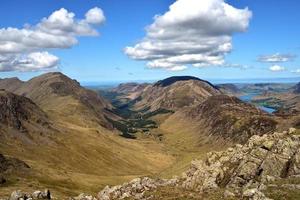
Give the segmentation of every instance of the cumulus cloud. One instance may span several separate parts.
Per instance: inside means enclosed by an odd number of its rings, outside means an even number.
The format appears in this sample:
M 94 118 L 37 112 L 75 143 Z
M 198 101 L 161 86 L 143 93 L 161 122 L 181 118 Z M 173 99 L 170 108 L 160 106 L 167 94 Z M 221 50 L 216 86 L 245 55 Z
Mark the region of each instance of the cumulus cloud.
M 78 43 L 78 37 L 83 36 L 95 36 L 100 35 L 96 29 L 96 26 L 104 22 L 105 18 L 102 10 L 96 7 L 89 10 L 86 14 L 84 19 L 76 19 L 75 14 L 63 8 L 53 12 L 49 17 L 44 18 L 37 24 L 32 26 L 32 25 L 27 24 L 21 29 L 10 27 L 0 29 L 0 54 L 4 61 L 0 62 L 0 70 L 11 71 L 17 70 L 20 71 L 28 71 L 46 69 L 56 67 L 60 60 L 55 56 L 45 51 L 52 49 L 63 49 L 70 48 Z
M 126 47 L 124 51 L 130 57 L 137 60 L 144 60 L 148 61 L 147 66 L 151 68 L 178 69 L 183 69 L 190 65 L 197 67 L 201 67 L 215 65 L 220 65 L 224 64 L 224 56 L 232 50 L 232 34 L 239 32 L 243 32 L 247 30 L 252 13 L 247 8 L 239 9 L 233 7 L 222 0 L 178 0 L 170 6 L 168 11 L 162 15 L 158 15 L 154 17 L 154 22 L 146 28 L 146 36 L 138 43 L 133 46 Z
M 104 22 L 105 21 L 105 17 L 103 12 L 100 8 L 96 7 L 92 9 L 91 9 L 87 12 L 85 16 L 86 16 L 86 22 L 92 24 L 100 24 Z
M 277 65 L 272 65 L 274 66 L 269 67 L 269 70 L 274 72 L 285 71 L 285 67 Z
M 285 54 L 275 53 L 277 54 L 267 55 L 263 55 L 259 56 L 257 60 L 260 62 L 275 63 L 284 62 L 293 61 L 296 56 L 292 54 Z
M 59 63 L 59 58 L 46 52 L 32 52 L 32 53 L 20 55 L 13 54 L 6 57 L 7 58 L 3 57 L 2 62 L 0 60 L 0 70 L 1 72 L 8 71 L 34 71 L 51 69 L 56 68 Z

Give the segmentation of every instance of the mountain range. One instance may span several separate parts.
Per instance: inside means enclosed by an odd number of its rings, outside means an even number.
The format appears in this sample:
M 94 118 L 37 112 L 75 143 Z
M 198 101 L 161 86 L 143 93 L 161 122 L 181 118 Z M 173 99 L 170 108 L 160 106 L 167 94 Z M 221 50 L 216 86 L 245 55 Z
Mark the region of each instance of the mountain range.
M 6 188 L 0 194 L 8 196 L 12 189 L 18 187 L 28 191 L 32 188 L 50 188 L 60 198 L 65 198 L 83 192 L 95 193 L 108 184 L 113 185 L 122 183 L 136 177 L 147 176 L 167 178 L 180 174 L 189 168 L 192 159 L 200 159 L 211 151 L 221 151 L 233 145 L 240 144 L 246 144 L 251 137 L 255 136 L 272 135 L 275 131 L 286 127 L 290 118 L 268 113 L 249 103 L 241 101 L 237 96 L 245 92 L 240 88 L 231 84 L 214 85 L 207 81 L 194 77 L 188 76 L 170 77 L 151 84 L 126 83 L 105 91 L 93 87 L 93 90 L 82 87 L 80 83 L 59 72 L 50 72 L 23 82 L 16 78 L 0 79 L 0 139 L 0 152 L 4 161 L 6 158 L 17 159 L 19 164 L 11 170 L 1 170 L 0 175 L 2 182 L 0 187 Z M 15 171 L 26 172 L 17 174 Z

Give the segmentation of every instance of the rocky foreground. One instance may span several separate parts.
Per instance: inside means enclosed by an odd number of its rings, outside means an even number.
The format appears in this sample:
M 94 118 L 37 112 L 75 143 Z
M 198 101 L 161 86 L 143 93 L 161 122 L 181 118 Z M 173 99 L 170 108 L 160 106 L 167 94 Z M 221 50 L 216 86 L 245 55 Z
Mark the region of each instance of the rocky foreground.
M 263 200 L 270 199 L 267 194 L 270 194 L 270 189 L 277 190 L 283 189 L 289 191 L 300 190 L 300 135 L 296 134 L 295 129 L 292 128 L 288 131 L 260 136 L 252 136 L 244 146 L 238 144 L 233 147 L 221 152 L 212 152 L 208 153 L 206 159 L 193 161 L 190 168 L 179 177 L 171 179 L 153 179 L 146 177 L 135 179 L 122 185 L 115 186 L 111 187 L 107 186 L 95 197 L 88 195 L 82 194 L 77 197 L 71 198 L 69 200 L 104 200 L 127 199 L 159 199 L 155 193 L 162 188 L 167 187 L 175 189 L 179 188 L 185 191 L 189 191 L 200 196 L 222 192 L 223 199 L 244 199 Z M 28 199 L 51 199 L 50 193 L 39 197 L 32 196 L 15 198 L 16 192 L 13 192 L 9 200 Z M 18 191 L 19 195 L 22 192 Z

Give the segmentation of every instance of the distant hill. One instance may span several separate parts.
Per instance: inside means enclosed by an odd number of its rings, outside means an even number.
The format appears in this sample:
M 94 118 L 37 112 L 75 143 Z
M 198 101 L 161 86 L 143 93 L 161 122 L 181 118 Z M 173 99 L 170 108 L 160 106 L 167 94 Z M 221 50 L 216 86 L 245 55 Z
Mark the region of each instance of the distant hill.
M 177 77 L 172 77 L 159 81 L 154 84 L 150 86 L 145 88 L 141 94 L 135 106 L 136 109 L 145 109 L 147 108 L 151 111 L 153 111 L 161 109 L 165 109 L 175 111 L 183 107 L 188 106 L 202 102 L 210 96 L 216 95 L 221 93 L 215 86 L 208 82 L 195 77 L 185 76 L 175 76 Z
M 171 85 L 179 81 L 188 81 L 192 80 L 204 82 L 211 86 L 211 87 L 216 88 L 216 87 L 209 82 L 205 80 L 200 79 L 196 77 L 190 76 L 172 76 L 174 77 L 170 77 L 159 81 L 154 84 L 154 86 L 166 87 Z
M 239 95 L 243 92 L 234 84 L 220 84 L 216 85 L 217 88 L 225 94 L 230 95 Z
M 147 83 L 142 83 L 142 84 L 131 82 L 133 83 L 124 83 L 120 84 L 115 88 L 114 88 L 110 91 L 113 92 L 118 93 L 119 96 L 121 96 L 121 98 L 126 98 L 131 100 L 137 98 L 141 93 L 147 86 L 152 85 Z
M 79 124 L 84 124 L 86 125 L 96 123 L 108 128 L 112 128 L 112 125 L 107 121 L 106 117 L 116 117 L 109 111 L 112 107 L 111 104 L 93 91 L 84 88 L 75 80 L 73 80 L 61 73 L 57 72 L 47 73 L 37 77 L 33 78 L 26 82 L 21 82 L 16 79 L 4 79 L 0 80 L 0 88 L 8 90 L 16 94 L 28 97 L 39 106 L 53 118 Z M 7 85 L 11 85 L 11 87 L 6 87 Z
M 23 83 L 24 82 L 20 80 L 16 77 L 12 77 L 14 78 L 10 78 L 0 79 L 0 88 L 4 89 L 8 91 L 11 91 L 12 92 L 16 90 L 20 87 L 21 87 Z
M 114 87 L 111 91 L 117 92 L 120 93 L 126 94 L 139 91 L 143 90 L 146 86 L 151 85 L 147 83 L 138 84 L 140 83 L 131 82 L 129 83 L 125 83 L 119 84 L 115 89 Z
M 288 92 L 293 84 L 289 83 L 257 83 L 253 84 L 246 84 L 240 89 L 243 91 L 248 93 L 252 92 L 253 93 L 266 93 L 264 92 L 273 93 L 281 93 Z
M 298 94 L 300 94 L 300 82 L 297 84 L 292 88 L 293 92 L 293 93 Z

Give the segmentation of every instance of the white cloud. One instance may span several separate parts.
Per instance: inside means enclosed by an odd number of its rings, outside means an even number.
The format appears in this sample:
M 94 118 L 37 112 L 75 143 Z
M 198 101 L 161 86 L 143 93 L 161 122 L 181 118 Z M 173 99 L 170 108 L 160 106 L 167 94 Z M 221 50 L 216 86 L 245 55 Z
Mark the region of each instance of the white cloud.
M 19 71 L 47 69 L 51 67 L 57 67 L 52 64 L 58 64 L 58 58 L 45 51 L 52 49 L 63 49 L 70 48 L 78 43 L 78 37 L 83 36 L 95 36 L 99 35 L 98 31 L 95 29 L 95 25 L 103 23 L 105 19 L 102 9 L 96 7 L 89 10 L 84 19 L 76 19 L 75 14 L 63 8 L 53 12 L 49 17 L 43 19 L 37 24 L 33 26 L 27 24 L 21 29 L 10 27 L 0 29 L 0 57 L 5 58 L 5 62 L 0 62 L 0 70 L 10 71 L 17 70 Z M 26 62 L 22 59 L 26 57 Z M 24 64 L 26 63 L 32 63 L 30 64 Z M 32 65 L 38 65 L 35 67 Z
M 252 13 L 247 8 L 243 9 L 239 9 L 235 8 L 221 0 L 178 0 L 170 6 L 168 11 L 162 15 L 155 16 L 154 21 L 151 25 L 146 28 L 147 34 L 140 42 L 133 46 L 126 47 L 124 51 L 131 58 L 139 60 L 148 60 L 147 66 L 154 68 L 162 68 L 169 69 L 180 66 L 191 65 L 199 67 L 214 65 L 220 65 L 224 64 L 224 56 L 232 50 L 232 34 L 239 32 L 243 32 L 247 30 Z
M 168 70 L 173 71 L 182 71 L 186 69 L 187 69 L 187 67 L 183 65 L 181 66 L 176 66 L 169 68 L 168 69 Z
M 85 16 L 86 16 L 86 19 L 87 23 L 94 24 L 100 24 L 104 22 L 105 21 L 105 17 L 103 12 L 100 8 L 96 7 L 92 9 L 91 9 L 87 12 Z
M 252 67 L 252 66 L 240 64 L 232 63 L 226 63 L 222 66 L 224 67 L 233 68 L 237 68 L 243 70 L 249 69 L 254 67 Z
M 7 57 L 3 56 L 0 58 L 0 72 L 9 71 L 33 71 L 46 70 L 56 68 L 59 63 L 59 58 L 47 52 L 31 52 L 33 53 L 23 54 L 12 54 L 5 56 Z
M 292 61 L 296 56 L 292 54 L 283 54 L 277 53 L 275 54 L 269 55 L 265 55 L 259 56 L 257 60 L 260 62 L 276 63 L 281 62 L 285 62 Z
M 285 67 L 277 65 L 272 65 L 274 66 L 269 67 L 269 70 L 274 72 L 285 71 Z
M 290 72 L 295 73 L 300 73 L 300 67 L 299 69 L 293 70 Z

